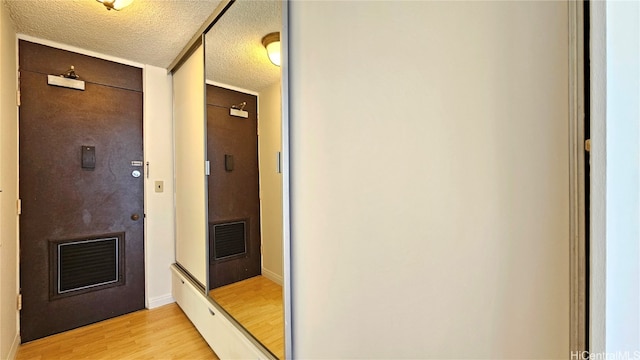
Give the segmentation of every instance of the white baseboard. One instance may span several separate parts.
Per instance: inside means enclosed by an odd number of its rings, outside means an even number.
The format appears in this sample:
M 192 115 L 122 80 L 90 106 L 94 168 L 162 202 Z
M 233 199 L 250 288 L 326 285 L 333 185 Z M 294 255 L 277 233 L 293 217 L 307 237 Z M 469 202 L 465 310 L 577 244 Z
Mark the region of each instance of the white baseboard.
M 20 333 L 16 334 L 14 340 L 11 345 L 11 347 L 8 354 L 7 355 L 7 359 L 10 360 L 14 360 L 16 357 L 17 351 L 21 341 L 20 342 L 20 338 L 19 334 Z
M 263 267 L 262 270 L 262 275 L 271 280 L 279 284 L 279 285 L 283 286 L 284 281 L 282 276 L 275 273 Z
M 165 305 L 170 304 L 175 302 L 175 301 L 173 297 L 170 293 L 168 294 L 162 295 L 157 297 L 149 298 L 148 301 L 148 309 L 151 309 L 159 307 Z

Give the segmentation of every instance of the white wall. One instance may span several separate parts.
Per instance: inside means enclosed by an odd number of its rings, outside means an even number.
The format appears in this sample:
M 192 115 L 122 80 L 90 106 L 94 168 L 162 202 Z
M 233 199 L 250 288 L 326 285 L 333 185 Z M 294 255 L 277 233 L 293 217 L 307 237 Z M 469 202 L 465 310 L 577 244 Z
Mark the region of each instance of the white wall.
M 0 191 L 0 247 L 0 311 L 0 359 L 10 359 L 14 357 L 19 343 L 19 315 L 16 305 L 18 290 L 18 271 L 17 266 L 18 250 L 18 221 L 16 206 L 18 185 L 17 178 L 17 114 L 16 99 L 17 79 L 16 52 L 17 54 L 16 34 L 5 5 L 0 3 L 0 80 Z
M 640 3 L 633 1 L 608 1 L 606 5 L 606 87 L 603 94 L 606 98 L 606 301 L 606 353 L 614 353 L 620 351 L 640 352 L 640 186 L 640 174 L 639 170 L 640 154 L 640 104 Z
M 171 295 L 171 278 L 170 265 L 175 262 L 173 183 L 173 145 L 172 80 L 166 69 L 146 65 L 144 69 L 144 133 L 145 161 L 149 163 L 149 173 L 145 182 L 145 211 L 146 215 L 145 230 L 146 239 L 145 248 L 146 285 L 147 307 L 152 308 L 173 302 Z M 163 181 L 164 192 L 156 192 L 154 186 L 156 181 Z
M 282 227 L 283 223 L 282 214 L 282 174 L 277 172 L 277 152 L 282 151 L 281 118 L 281 86 L 278 82 L 260 91 L 258 99 L 259 103 L 258 125 L 259 141 L 259 152 L 261 217 L 262 257 L 262 274 L 274 281 L 283 284 L 283 234 Z
M 592 356 L 613 356 L 629 351 L 631 355 L 640 350 L 640 269 L 638 263 L 640 256 L 639 205 L 640 187 L 639 160 L 640 140 L 638 120 L 640 113 L 640 33 L 640 5 L 636 2 L 609 1 L 611 2 L 591 2 L 591 136 L 592 140 L 591 165 L 591 242 L 590 344 Z
M 290 7 L 290 62 L 293 358 L 569 358 L 568 5 L 563 1 L 546 2 L 291 2 Z

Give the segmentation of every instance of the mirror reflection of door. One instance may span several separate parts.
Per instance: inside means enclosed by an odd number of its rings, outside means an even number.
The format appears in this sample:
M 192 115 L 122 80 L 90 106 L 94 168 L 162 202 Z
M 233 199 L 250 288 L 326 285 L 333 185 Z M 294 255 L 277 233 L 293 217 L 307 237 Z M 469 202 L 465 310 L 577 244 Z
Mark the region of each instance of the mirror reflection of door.
M 257 96 L 212 85 L 206 85 L 207 131 L 207 158 L 210 163 L 210 175 L 208 179 L 208 220 L 210 288 L 213 289 L 250 278 L 261 274 L 260 210 L 259 185 L 257 110 Z
M 207 180 L 208 187 L 209 295 L 270 351 L 279 358 L 284 358 L 284 324 L 282 286 L 283 282 L 282 177 L 279 171 L 279 154 L 281 150 L 281 76 L 279 67 L 270 62 L 262 40 L 265 35 L 281 31 L 282 23 L 281 17 L 282 5 L 280 1 L 236 1 L 205 36 L 205 68 L 207 87 L 207 159 L 210 163 L 210 174 Z

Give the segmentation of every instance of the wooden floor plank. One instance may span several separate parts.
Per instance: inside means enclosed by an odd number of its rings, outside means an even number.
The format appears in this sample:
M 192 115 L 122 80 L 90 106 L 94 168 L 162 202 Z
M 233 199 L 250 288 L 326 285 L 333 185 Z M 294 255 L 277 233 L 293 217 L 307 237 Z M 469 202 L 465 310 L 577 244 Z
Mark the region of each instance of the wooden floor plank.
M 179 359 L 206 360 L 218 358 L 179 307 L 175 304 L 171 304 L 150 310 L 143 310 L 30 342 L 20 346 L 17 353 L 16 360 L 72 360 L 85 359 L 89 360 L 116 359 Z
M 231 315 L 250 332 L 275 355 L 280 359 L 284 359 L 284 323 L 282 286 L 263 276 L 257 276 L 209 291 L 210 295 Z

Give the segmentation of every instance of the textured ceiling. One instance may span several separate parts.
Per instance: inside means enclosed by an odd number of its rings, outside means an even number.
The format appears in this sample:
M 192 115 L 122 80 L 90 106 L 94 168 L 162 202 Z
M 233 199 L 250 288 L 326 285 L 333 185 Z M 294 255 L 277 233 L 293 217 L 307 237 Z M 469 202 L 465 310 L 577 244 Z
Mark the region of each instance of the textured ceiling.
M 120 11 L 107 11 L 103 5 L 94 0 L 1 0 L 8 9 L 19 33 L 145 64 L 167 68 L 221 1 L 218 0 L 136 0 L 128 7 Z M 239 0 L 235 3 L 212 29 L 207 39 L 208 56 L 207 65 L 207 77 L 214 81 L 256 91 L 278 80 L 280 76 L 279 68 L 269 63 L 260 39 L 269 32 L 280 30 L 281 1 L 260 0 L 256 1 Z
M 236 1 L 210 30 L 205 37 L 206 61 L 206 76 L 208 80 L 230 85 L 258 92 L 264 88 L 280 80 L 280 68 L 270 62 L 261 41 L 265 34 L 281 31 L 281 2 L 277 0 L 263 0 L 261 1 Z

